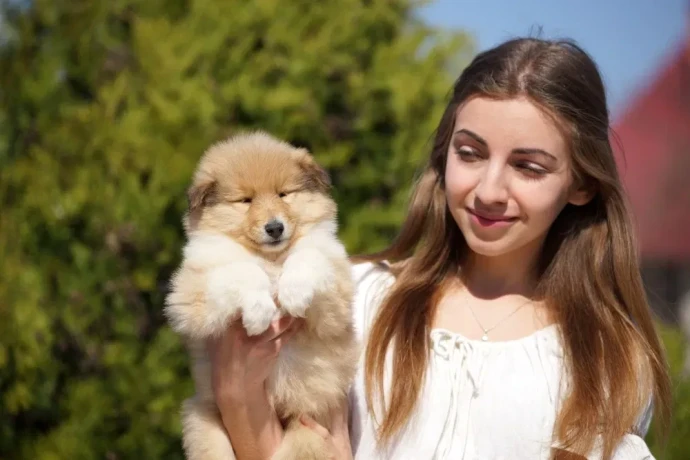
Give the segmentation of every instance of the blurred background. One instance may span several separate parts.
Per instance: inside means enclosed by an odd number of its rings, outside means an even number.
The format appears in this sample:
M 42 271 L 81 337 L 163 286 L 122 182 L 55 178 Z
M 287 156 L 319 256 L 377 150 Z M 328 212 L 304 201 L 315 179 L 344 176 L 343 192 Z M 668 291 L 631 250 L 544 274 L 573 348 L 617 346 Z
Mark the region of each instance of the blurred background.
M 207 145 L 243 128 L 262 128 L 311 150 L 332 175 L 340 210 L 341 234 L 351 253 L 377 249 L 391 239 L 402 217 L 411 180 L 424 158 L 453 80 L 476 52 L 518 35 L 574 38 L 597 60 L 607 85 L 613 126 L 612 138 L 636 218 L 645 281 L 668 353 L 674 380 L 674 414 L 670 438 L 663 452 L 652 428 L 647 440 L 657 458 L 690 460 L 690 359 L 686 362 L 690 322 L 690 2 L 686 0 L 523 1 L 303 0 L 69 0 L 0 0 L 0 353 L 0 459 L 181 459 L 179 404 L 193 392 L 185 351 L 160 314 L 168 280 L 179 259 L 186 188 L 197 160 Z

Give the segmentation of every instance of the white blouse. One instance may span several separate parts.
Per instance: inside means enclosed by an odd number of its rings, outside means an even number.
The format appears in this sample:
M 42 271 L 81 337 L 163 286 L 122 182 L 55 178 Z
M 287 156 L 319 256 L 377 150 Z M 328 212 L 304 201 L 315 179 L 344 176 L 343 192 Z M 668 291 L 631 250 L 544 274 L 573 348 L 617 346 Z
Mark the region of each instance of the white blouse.
M 363 368 L 362 364 L 350 394 L 351 441 L 356 460 L 398 459 L 426 460 L 459 459 L 486 460 L 516 459 L 547 460 L 552 446 L 552 433 L 562 392 L 560 387 L 563 358 L 558 326 L 552 325 L 521 339 L 498 342 L 486 342 L 469 339 L 457 333 L 438 328 L 431 331 L 432 353 L 424 386 L 413 416 L 408 424 L 385 451 L 377 447 L 375 439 L 375 420 L 367 409 L 364 395 Z M 367 332 L 382 298 L 393 281 L 392 275 L 371 263 L 354 265 L 353 271 L 357 287 L 354 304 L 356 328 L 364 344 Z M 631 460 L 654 459 L 643 439 L 631 434 L 624 438 L 614 456 L 615 460 Z M 651 405 L 639 421 L 638 431 L 645 435 L 651 418 Z M 587 458 L 593 460 L 601 457 L 595 451 Z

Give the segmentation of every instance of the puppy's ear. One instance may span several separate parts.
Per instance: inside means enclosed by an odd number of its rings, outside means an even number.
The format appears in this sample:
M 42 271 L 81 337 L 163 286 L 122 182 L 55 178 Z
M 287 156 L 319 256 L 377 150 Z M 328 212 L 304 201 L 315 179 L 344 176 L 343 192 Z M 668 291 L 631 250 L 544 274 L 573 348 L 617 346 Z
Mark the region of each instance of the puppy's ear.
M 217 183 L 215 180 L 210 179 L 204 180 L 195 183 L 187 190 L 188 206 L 189 213 L 194 213 L 200 210 L 204 207 L 214 204 L 217 200 Z
M 301 170 L 302 168 L 304 185 L 307 189 L 324 193 L 328 193 L 331 188 L 331 181 L 328 172 L 318 164 L 310 154 L 305 149 L 300 149 L 298 160 Z

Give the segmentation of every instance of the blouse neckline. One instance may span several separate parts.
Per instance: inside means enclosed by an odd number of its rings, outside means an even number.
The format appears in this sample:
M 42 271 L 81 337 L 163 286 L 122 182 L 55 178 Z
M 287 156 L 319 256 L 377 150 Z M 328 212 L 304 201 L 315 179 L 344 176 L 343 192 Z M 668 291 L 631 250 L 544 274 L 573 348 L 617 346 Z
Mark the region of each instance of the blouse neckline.
M 509 347 L 515 345 L 521 345 L 527 342 L 533 342 L 534 340 L 556 338 L 558 333 L 559 328 L 557 323 L 553 323 L 529 334 L 519 338 L 505 340 L 491 341 L 484 341 L 480 339 L 472 339 L 458 332 L 453 331 L 440 327 L 436 327 L 431 330 L 431 336 L 442 336 L 452 338 L 458 342 L 465 342 L 480 347 L 492 348 L 501 347 Z

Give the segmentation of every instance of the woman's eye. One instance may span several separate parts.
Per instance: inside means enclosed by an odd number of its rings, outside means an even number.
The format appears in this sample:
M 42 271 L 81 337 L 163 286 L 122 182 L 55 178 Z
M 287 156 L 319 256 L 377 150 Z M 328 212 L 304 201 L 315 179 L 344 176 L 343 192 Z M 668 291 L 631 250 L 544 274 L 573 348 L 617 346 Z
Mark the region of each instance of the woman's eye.
M 477 160 L 481 158 L 479 154 L 473 149 L 466 147 L 462 147 L 456 149 L 457 154 L 464 160 L 469 161 L 473 161 Z
M 288 194 L 284 192 L 280 192 L 282 193 L 279 193 L 279 197 L 282 198 L 286 197 L 287 195 Z
M 529 174 L 535 176 L 541 176 L 549 172 L 544 168 L 536 164 L 532 163 L 521 163 L 516 165 L 520 169 Z
M 243 203 L 248 204 L 252 202 L 252 199 L 250 198 L 245 198 L 240 201 Z

